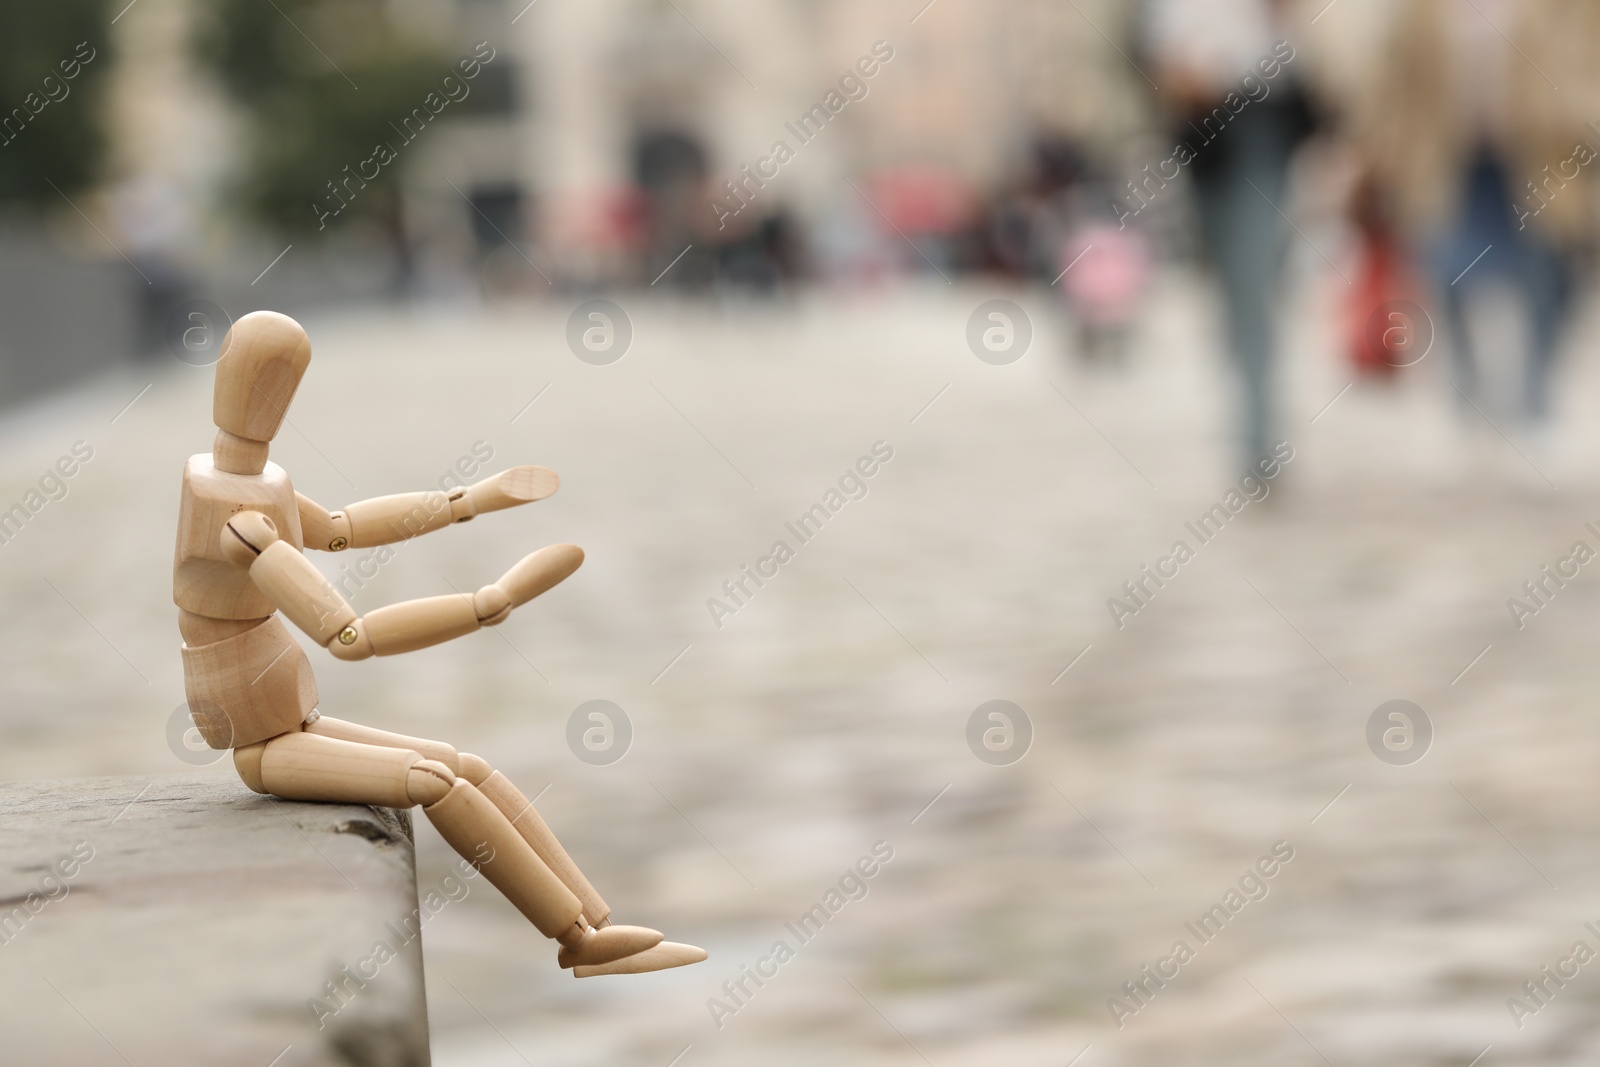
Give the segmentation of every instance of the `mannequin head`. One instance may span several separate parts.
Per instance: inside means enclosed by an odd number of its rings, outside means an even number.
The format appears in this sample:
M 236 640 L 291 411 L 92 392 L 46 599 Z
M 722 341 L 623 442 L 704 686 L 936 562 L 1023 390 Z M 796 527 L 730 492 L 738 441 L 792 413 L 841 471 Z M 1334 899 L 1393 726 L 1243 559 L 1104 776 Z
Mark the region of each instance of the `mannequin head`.
M 213 455 L 218 468 L 239 473 L 259 473 L 265 464 L 268 443 L 276 436 L 311 357 L 310 342 L 302 327 L 290 317 L 271 311 L 256 311 L 240 318 L 227 333 L 217 365 L 214 395 L 214 421 L 219 430 Z

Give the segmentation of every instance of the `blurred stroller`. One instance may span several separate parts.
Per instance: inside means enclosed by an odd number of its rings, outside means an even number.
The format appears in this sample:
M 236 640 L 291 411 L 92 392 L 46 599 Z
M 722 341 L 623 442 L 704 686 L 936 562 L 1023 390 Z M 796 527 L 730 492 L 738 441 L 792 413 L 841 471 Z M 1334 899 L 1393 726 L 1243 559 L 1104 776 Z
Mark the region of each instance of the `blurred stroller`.
M 1108 220 L 1090 218 L 1080 222 L 1069 233 L 1061 246 L 1056 282 L 1078 332 L 1081 353 L 1086 360 L 1099 363 L 1121 363 L 1126 357 L 1131 327 L 1142 304 L 1149 283 L 1151 259 L 1147 241 L 1137 229 L 1117 227 Z

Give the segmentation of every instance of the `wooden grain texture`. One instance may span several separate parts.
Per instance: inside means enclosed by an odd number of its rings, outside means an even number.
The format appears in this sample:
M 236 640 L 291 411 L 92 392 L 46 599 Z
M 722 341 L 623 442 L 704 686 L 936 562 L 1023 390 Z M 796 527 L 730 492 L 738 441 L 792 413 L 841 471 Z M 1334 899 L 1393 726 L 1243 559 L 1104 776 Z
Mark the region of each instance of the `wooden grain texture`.
M 319 696 L 309 660 L 276 614 L 248 631 L 207 645 L 182 647 L 186 698 L 194 723 L 209 746 L 220 749 L 248 745 L 296 728 L 317 705 Z
M 475 514 L 483 514 L 546 498 L 555 493 L 560 486 L 560 479 L 554 471 L 541 466 L 525 465 L 508 469 L 483 479 L 467 488 L 466 496 Z
M 580 901 L 585 918 L 593 925 L 600 925 L 610 914 L 610 908 L 577 866 L 529 800 L 500 771 L 494 771 L 478 786 L 482 793 L 501 811 L 544 862 Z
M 233 514 L 246 510 L 258 511 L 270 518 L 283 539 L 298 549 L 303 545 L 299 514 L 292 485 L 284 469 L 269 461 L 260 475 L 238 475 L 215 469 L 210 453 L 191 456 L 183 471 L 174 570 L 174 602 L 185 611 L 220 619 L 260 619 L 273 613 L 276 605 L 253 583 L 245 571 L 228 562 L 221 553 L 219 534 Z
M 449 594 L 441 596 L 411 600 L 375 609 L 362 617 L 364 631 L 376 654 L 380 656 L 392 655 L 413 651 L 474 632 L 481 626 L 471 596 L 466 594 Z
M 558 584 L 577 570 L 584 560 L 584 553 L 577 545 L 559 544 L 542 548 L 524 557 L 493 584 L 506 594 L 512 608 L 522 605 Z
M 265 618 L 251 619 L 215 619 L 179 609 L 179 631 L 185 644 L 197 647 L 226 639 L 249 630 L 263 622 Z
M 297 492 L 295 497 L 301 522 L 305 548 L 326 551 L 342 551 L 350 546 L 350 529 L 348 520 L 343 513 L 332 513 L 315 501 Z
M 217 469 L 231 473 L 245 475 L 255 475 L 263 471 L 269 455 L 269 444 L 264 441 L 257 441 L 235 435 L 219 428 L 214 439 L 212 452 L 213 462 Z
M 574 968 L 574 976 L 580 978 L 607 975 L 637 974 L 679 967 L 705 961 L 708 957 L 708 952 L 696 946 L 665 941 L 661 942 L 639 953 L 608 963 L 596 965 L 577 964 Z
M 413 803 L 407 788 L 409 770 L 424 757 L 413 750 L 377 747 L 296 730 L 269 741 L 259 761 L 261 780 L 268 792 L 282 798 L 372 804 L 408 809 Z
M 433 490 L 383 496 L 356 502 L 344 507 L 343 514 L 349 525 L 349 547 L 369 547 L 404 540 L 443 528 L 453 522 L 451 505 L 446 492 Z
M 267 547 L 249 568 L 248 575 L 272 605 L 280 609 L 286 617 L 320 644 L 326 645 L 356 618 L 356 613 L 333 586 L 300 551 L 282 540 Z
M 618 925 L 592 931 L 577 948 L 562 947 L 557 954 L 558 965 L 564 968 L 580 965 L 600 965 L 638 954 L 660 943 L 664 936 L 658 931 L 643 927 Z
M 444 839 L 462 856 L 468 859 L 544 936 L 556 938 L 570 929 L 583 910 L 577 898 L 545 864 L 500 811 L 476 787 L 460 779 L 443 800 L 422 809 Z
M 228 331 L 218 360 L 213 397 L 213 418 L 218 428 L 254 441 L 270 441 L 276 436 L 310 360 L 312 347 L 304 330 L 294 319 L 276 312 L 256 311 L 239 318 Z
M 421 754 L 424 758 L 442 763 L 457 773 L 459 766 L 457 749 L 444 742 L 395 733 L 323 715 L 305 726 L 306 732 L 353 742 L 392 748 L 410 749 Z

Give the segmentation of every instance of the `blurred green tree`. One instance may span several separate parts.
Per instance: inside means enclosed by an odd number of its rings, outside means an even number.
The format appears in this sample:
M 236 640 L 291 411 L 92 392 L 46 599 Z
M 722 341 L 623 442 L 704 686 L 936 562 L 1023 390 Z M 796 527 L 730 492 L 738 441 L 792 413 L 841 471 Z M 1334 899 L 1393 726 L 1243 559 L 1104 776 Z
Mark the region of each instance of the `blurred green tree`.
M 405 149 L 323 229 L 315 204 L 339 206 L 327 184 L 344 178 L 344 169 L 370 157 L 377 143 L 402 144 L 392 124 L 412 111 L 449 71 L 453 57 L 397 20 L 384 0 L 216 0 L 202 14 L 194 44 L 202 65 L 212 71 L 247 118 L 246 157 L 233 191 L 240 209 L 256 219 L 293 234 L 325 234 L 356 216 L 373 220 L 400 243 L 399 173 L 411 160 Z
M 47 3 L 0 3 L 0 200 L 35 207 L 60 206 L 61 200 L 52 183 L 68 196 L 92 184 L 100 176 L 106 155 L 102 107 L 103 78 L 111 69 L 108 4 L 103 0 L 51 0 Z

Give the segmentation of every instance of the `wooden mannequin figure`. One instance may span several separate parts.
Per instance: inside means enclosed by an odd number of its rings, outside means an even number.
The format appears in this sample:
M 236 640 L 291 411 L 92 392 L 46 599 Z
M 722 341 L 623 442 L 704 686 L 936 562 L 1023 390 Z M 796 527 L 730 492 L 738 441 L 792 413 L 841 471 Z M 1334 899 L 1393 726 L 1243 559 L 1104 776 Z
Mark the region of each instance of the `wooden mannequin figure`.
M 574 545 L 553 545 L 534 552 L 478 592 L 404 601 L 360 616 L 302 554 L 304 547 L 332 551 L 391 543 L 494 511 L 541 499 L 557 490 L 557 475 L 541 466 L 516 467 L 464 488 L 403 494 L 361 501 L 334 513 L 295 491 L 284 469 L 268 461 L 268 450 L 310 360 L 310 340 L 294 319 L 262 310 L 239 319 L 225 338 L 215 377 L 215 450 L 189 458 L 183 478 L 174 575 L 188 703 L 196 724 L 209 746 L 232 750 L 239 775 L 252 790 L 289 799 L 409 807 L 420 804 L 441 835 L 545 935 L 559 942 L 558 964 L 580 976 L 651 971 L 705 960 L 700 948 L 666 942 L 657 930 L 610 924 L 608 908 L 522 793 L 487 762 L 443 743 L 395 734 L 322 716 L 309 660 L 285 627 L 279 613 L 341 660 L 414 651 L 503 621 L 512 610 L 560 582 L 580 566 L 584 553 Z

